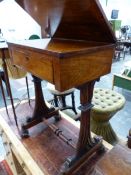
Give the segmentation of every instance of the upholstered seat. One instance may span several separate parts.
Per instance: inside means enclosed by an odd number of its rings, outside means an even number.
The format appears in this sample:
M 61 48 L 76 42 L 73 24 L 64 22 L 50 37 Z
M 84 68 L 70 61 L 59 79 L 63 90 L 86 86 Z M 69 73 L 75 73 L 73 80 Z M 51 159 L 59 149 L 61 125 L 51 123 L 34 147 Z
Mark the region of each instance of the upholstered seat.
M 113 117 L 115 113 L 123 108 L 125 103 L 125 98 L 120 94 L 114 91 L 108 89 L 96 88 L 94 90 L 92 102 L 94 105 L 91 112 L 91 127 L 92 131 L 98 135 L 104 136 L 103 137 L 104 139 L 109 142 L 113 144 L 118 141 L 118 139 L 109 122 L 109 120 Z

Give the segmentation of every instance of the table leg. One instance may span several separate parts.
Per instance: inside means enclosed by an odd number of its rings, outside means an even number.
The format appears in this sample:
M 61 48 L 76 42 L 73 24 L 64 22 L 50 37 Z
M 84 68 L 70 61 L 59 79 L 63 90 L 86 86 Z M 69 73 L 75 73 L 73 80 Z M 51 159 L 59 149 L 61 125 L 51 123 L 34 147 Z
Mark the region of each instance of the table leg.
M 9 115 L 8 111 L 7 106 L 5 95 L 2 81 L 1 76 L 0 77 L 0 85 L 2 93 L 3 99 L 5 106 L 7 114 L 8 115 Z
M 80 129 L 78 141 L 76 150 L 76 154 L 72 159 L 72 157 L 67 159 L 67 160 L 62 168 L 61 172 L 64 174 L 70 174 L 81 166 L 90 156 L 96 152 L 97 152 L 104 148 L 103 147 L 102 143 L 102 139 L 98 137 L 95 138 L 91 138 L 90 125 L 90 113 L 91 109 L 93 106 L 91 103 L 92 98 L 93 94 L 93 90 L 95 82 L 96 81 L 93 81 L 86 84 L 85 84 L 79 88 L 80 90 L 80 98 L 81 106 L 78 108 L 81 110 L 80 125 Z
M 1 52 L 2 54 L 2 61 L 3 63 L 2 64 L 4 72 L 6 84 L 8 89 L 6 90 L 8 91 L 11 102 L 13 112 L 16 125 L 17 127 L 18 125 L 17 118 L 14 106 L 14 102 L 13 101 L 11 89 L 9 80 L 7 68 L 5 59 L 6 59 L 5 51 L 6 53 L 7 51 L 6 47 L 4 50 L 3 48 Z
M 47 119 L 53 116 L 55 116 L 55 118 L 59 120 L 59 114 L 58 109 L 56 109 L 53 107 L 49 108 L 46 104 L 44 98 L 42 90 L 41 81 L 43 81 L 39 78 L 33 75 L 32 74 L 34 84 L 35 92 L 35 105 L 32 117 L 30 117 L 27 119 L 27 123 L 23 125 L 22 126 L 22 137 L 28 137 L 29 135 L 28 130 L 26 129 L 28 129 L 39 123 L 43 121 L 43 118 Z

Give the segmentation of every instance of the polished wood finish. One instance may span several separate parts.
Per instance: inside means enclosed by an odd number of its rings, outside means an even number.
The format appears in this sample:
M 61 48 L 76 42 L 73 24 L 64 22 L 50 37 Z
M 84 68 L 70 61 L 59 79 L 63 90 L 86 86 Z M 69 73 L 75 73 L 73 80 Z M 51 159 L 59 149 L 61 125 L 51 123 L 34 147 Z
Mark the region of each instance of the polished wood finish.
M 97 78 L 110 72 L 112 62 L 112 58 L 114 53 L 114 44 L 106 44 L 94 42 L 80 41 L 67 40 L 63 40 L 53 39 L 54 40 L 46 39 L 40 40 L 30 40 L 21 42 L 13 43 L 8 43 L 10 50 L 11 56 L 13 63 L 37 76 L 42 79 L 44 79 L 54 84 L 56 89 L 60 91 L 64 91 L 70 89 L 68 88 L 77 87 L 86 82 L 91 81 Z
M 115 42 L 115 37 L 108 21 L 107 20 L 102 8 L 98 0 L 85 0 L 81 1 L 73 0 L 65 0 L 67 1 L 61 0 L 31 0 L 33 1 L 27 0 L 16 0 L 16 2 L 22 6 L 40 25 L 42 29 L 43 38 L 44 37 L 65 38 L 79 40 L 84 40 L 101 42 L 105 42 L 110 43 Z
M 59 174 L 62 164 L 70 155 L 74 155 L 76 150 L 68 145 L 67 143 L 62 141 L 57 135 L 58 134 L 53 133 L 50 127 L 47 127 L 47 124 L 55 123 L 56 125 L 68 139 L 72 139 L 69 142 L 76 146 L 78 138 L 79 130 L 79 123 L 77 123 L 72 119 L 68 116 L 61 112 L 60 113 L 62 118 L 59 122 L 55 122 L 54 117 L 41 124 L 34 127 L 30 130 L 30 138 L 26 139 L 20 139 L 19 131 L 16 127 L 13 119 L 13 115 L 11 115 L 10 120 L 9 120 L 5 110 L 0 109 L 0 133 L 2 137 L 3 142 L 5 142 L 4 137 L 6 134 L 6 141 L 11 149 L 10 152 L 13 152 L 21 166 L 26 175 L 55 175 Z M 16 110 L 16 113 L 18 117 L 18 123 L 21 123 L 25 119 L 27 115 L 31 115 L 33 111 L 32 109 L 34 106 L 34 101 L 31 101 L 31 109 L 27 102 L 22 103 Z M 91 170 L 94 165 L 104 154 L 95 154 L 90 161 L 86 160 L 84 167 L 81 163 L 81 167 L 78 172 L 74 172 L 73 175 L 87 174 Z M 108 150 L 112 149 L 112 145 L 108 144 L 107 142 L 103 141 L 103 143 Z M 9 154 L 6 156 L 9 162 L 10 161 Z M 13 114 L 11 109 L 8 111 Z M 93 137 L 95 135 L 92 133 Z
M 48 107 L 45 102 L 42 91 L 41 82 L 42 80 L 37 77 L 33 75 L 32 75 L 34 83 L 35 91 L 35 96 L 36 96 L 35 100 L 35 104 L 34 111 L 32 117 L 28 117 L 25 124 L 22 125 L 22 134 L 21 132 L 22 137 L 28 137 L 29 135 L 28 131 L 27 129 L 32 127 L 37 124 L 43 121 L 43 118 L 47 119 L 53 116 L 56 116 L 56 120 L 60 119 L 59 112 L 58 114 L 58 109 L 56 109 L 53 107 L 48 108 Z
M 80 1 L 72 0 L 59 1 L 55 0 L 51 1 L 33 0 L 32 1 L 26 0 L 19 0 L 18 3 L 42 26 L 42 35 L 46 38 L 51 37 L 48 39 L 43 39 L 19 42 L 8 43 L 12 60 L 14 64 L 22 68 L 40 78 L 49 81 L 55 85 L 56 90 L 63 91 L 67 90 L 70 88 L 76 87 L 80 89 L 80 101 L 81 105 L 79 108 L 81 111 L 81 123 L 79 136 L 75 153 L 69 158 L 67 160 L 60 171 L 64 174 L 72 174 L 76 169 L 78 170 L 83 163 L 93 154 L 103 149 L 101 139 L 97 138 L 92 139 L 90 133 L 90 111 L 92 107 L 91 101 L 92 97 L 92 94 L 95 82 L 101 76 L 110 72 L 112 60 L 115 48 L 115 38 L 101 7 L 98 1 L 94 0 L 86 0 Z M 29 128 L 33 125 L 29 123 L 24 127 Z M 43 110 L 43 117 L 40 117 L 41 120 L 46 118 Z
M 101 175 L 119 175 L 117 174 L 122 175 L 130 175 L 131 173 L 131 153 L 130 149 L 124 146 L 120 145 L 116 145 L 110 152 L 106 153 L 102 159 L 97 163 L 94 171 L 91 175 L 96 175 L 94 174 Z

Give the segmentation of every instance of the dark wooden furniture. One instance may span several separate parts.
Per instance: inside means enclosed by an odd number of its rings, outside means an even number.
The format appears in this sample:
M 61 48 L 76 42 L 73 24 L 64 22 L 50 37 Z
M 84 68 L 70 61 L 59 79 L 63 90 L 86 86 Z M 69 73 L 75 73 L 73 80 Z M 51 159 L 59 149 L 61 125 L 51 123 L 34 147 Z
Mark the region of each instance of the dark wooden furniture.
M 5 94 L 3 84 L 3 80 L 5 83 L 6 84 L 4 73 L 4 71 L 2 70 L 0 70 L 0 87 L 2 94 L 3 99 L 6 110 L 7 114 L 8 114 L 7 104 Z
M 11 122 L 8 118 L 6 113 L 4 108 L 4 111 L 0 110 L 0 134 L 2 138 L 3 144 L 6 151 L 6 159 L 14 175 L 22 174 L 23 175 L 44 175 L 48 174 L 54 175 L 59 174 L 59 169 L 66 156 L 71 154 L 74 150 L 61 140 L 56 138 L 57 136 L 51 132 L 50 128 L 47 128 L 42 125 L 40 126 L 37 125 L 37 129 L 33 126 L 31 134 L 31 138 L 27 139 L 21 139 L 18 133 L 14 123 L 11 116 Z M 124 175 L 130 175 L 131 169 L 131 150 L 121 145 L 117 145 L 114 147 L 103 140 L 103 143 L 108 150 L 103 154 L 99 154 L 93 156 L 90 160 L 85 163 L 84 167 L 82 166 L 78 172 L 73 173 L 73 175 Z M 56 123 L 65 130 L 65 134 L 69 135 L 70 131 L 70 137 L 74 134 L 74 139 L 77 143 L 77 138 L 79 130 L 79 127 L 74 120 L 67 116 L 61 112 L 63 119 Z M 23 109 L 26 109 L 26 113 L 30 113 L 31 109 L 28 104 L 22 103 L 16 112 L 16 113 L 20 121 L 25 113 Z M 56 142 L 60 143 L 57 146 Z
M 35 106 L 33 115 L 28 122 L 29 123 L 23 125 L 22 130 L 24 133 L 31 127 L 43 121 L 43 119 L 47 119 L 59 113 L 53 108 L 49 108 L 47 107 L 43 98 L 41 87 L 41 79 L 45 79 L 55 85 L 55 90 L 64 91 L 73 87 L 80 89 L 80 101 L 81 105 L 79 108 L 81 111 L 81 122 L 79 136 L 76 148 L 72 147 L 75 149 L 75 153 L 70 159 L 69 157 L 60 171 L 62 174 L 72 174 L 77 169 L 94 153 L 102 149 L 102 140 L 98 138 L 92 138 L 90 132 L 90 111 L 92 107 L 91 101 L 95 82 L 101 76 L 110 72 L 112 60 L 114 53 L 116 40 L 108 22 L 98 1 L 94 0 L 75 1 L 75 0 L 56 1 L 56 0 L 51 1 L 23 0 L 19 0 L 18 3 L 42 26 L 42 35 L 45 39 L 8 43 L 12 60 L 14 64 L 32 73 L 34 78 L 36 98 Z M 59 131 L 58 127 L 55 132 Z
M 12 116 L 11 114 L 10 121 L 7 115 L 5 109 L 0 109 L 0 135 L 2 138 L 3 143 L 6 153 L 5 157 L 14 175 L 48 175 L 58 175 L 62 164 L 68 156 L 75 154 L 75 150 L 62 140 L 58 138 L 57 134 L 54 134 L 51 129 L 44 124 L 43 123 L 39 125 L 30 129 L 30 138 L 26 139 L 21 139 Z M 78 137 L 79 129 L 79 124 L 69 117 L 60 111 L 62 118 L 63 119 L 59 121 L 55 124 L 62 130 L 62 134 L 69 138 L 73 138 L 74 139 L 69 142 L 76 145 Z M 105 153 L 99 154 L 93 156 L 89 161 L 87 159 L 83 169 L 83 165 L 78 172 L 73 173 L 73 175 L 78 175 L 83 174 L 81 175 L 89 174 L 92 168 L 95 164 Z M 32 114 L 32 109 L 28 104 L 28 102 L 21 104 L 16 110 L 16 114 L 18 117 L 18 123 L 27 115 Z M 112 145 L 109 144 L 103 140 L 104 145 L 108 151 L 112 149 Z M 34 101 L 32 99 L 31 104 L 32 108 L 34 105 Z M 9 113 L 13 114 L 11 109 L 9 109 Z M 53 118 L 50 119 L 54 120 Z M 47 121 L 50 122 L 52 121 Z
M 119 175 L 117 174 L 122 175 L 130 175 L 131 173 L 131 153 L 130 149 L 125 146 L 120 145 L 116 145 L 110 152 L 106 153 L 102 159 L 97 163 L 94 171 L 91 175 L 96 175 L 94 174 L 101 175 Z
M 8 75 L 7 67 L 5 59 L 8 58 L 9 58 L 9 52 L 8 47 L 6 43 L 7 42 L 4 42 L 0 43 L 0 57 L 2 60 L 2 65 L 4 72 L 4 78 L 6 82 L 6 85 L 7 91 L 11 101 L 11 105 L 13 110 L 14 117 L 16 124 L 17 125 L 18 125 L 17 120 L 16 114 L 15 112 L 14 103 L 13 101 L 11 89 Z M 7 105 L 6 101 L 3 87 L 2 82 L 1 76 L 0 78 L 0 84 L 2 92 L 3 98 L 5 105 L 7 113 L 8 115 Z

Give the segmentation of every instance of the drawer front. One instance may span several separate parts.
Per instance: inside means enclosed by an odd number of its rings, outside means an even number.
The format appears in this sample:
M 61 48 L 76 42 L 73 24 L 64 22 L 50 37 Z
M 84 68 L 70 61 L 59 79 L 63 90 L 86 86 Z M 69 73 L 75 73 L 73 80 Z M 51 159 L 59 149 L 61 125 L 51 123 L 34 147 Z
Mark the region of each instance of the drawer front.
M 46 80 L 52 83 L 53 83 L 53 71 L 52 58 L 51 58 L 44 54 L 33 51 L 21 49 L 22 48 L 17 48 L 16 50 L 12 49 L 11 53 L 12 55 L 13 63 L 18 66 L 38 77 L 42 79 Z

